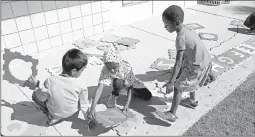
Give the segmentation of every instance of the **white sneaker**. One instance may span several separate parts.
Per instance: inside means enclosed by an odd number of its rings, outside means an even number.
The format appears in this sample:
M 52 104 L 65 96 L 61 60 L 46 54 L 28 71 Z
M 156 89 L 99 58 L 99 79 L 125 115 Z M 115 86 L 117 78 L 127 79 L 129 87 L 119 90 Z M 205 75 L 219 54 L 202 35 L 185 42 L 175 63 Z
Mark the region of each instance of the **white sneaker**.
M 111 94 L 108 100 L 107 105 L 108 108 L 112 108 L 116 107 L 116 101 L 118 97 L 118 96 L 113 95 Z
M 61 120 L 60 118 L 55 118 L 51 115 L 49 114 L 47 115 L 48 117 L 48 125 L 51 126 L 55 124 Z

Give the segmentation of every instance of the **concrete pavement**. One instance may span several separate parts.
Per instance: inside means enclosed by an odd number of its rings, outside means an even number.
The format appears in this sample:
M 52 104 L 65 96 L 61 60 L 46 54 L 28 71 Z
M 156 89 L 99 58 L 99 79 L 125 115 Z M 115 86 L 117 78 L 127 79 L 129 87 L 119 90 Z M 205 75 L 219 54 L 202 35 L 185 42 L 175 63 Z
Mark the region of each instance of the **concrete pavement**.
M 250 57 L 244 61 L 238 64 L 218 77 L 216 81 L 204 87 L 200 88 L 197 92 L 197 98 L 199 101 L 199 107 L 194 110 L 180 106 L 177 113 L 179 118 L 174 125 L 170 125 L 159 120 L 153 117 L 152 113 L 156 110 L 161 110 L 166 109 L 171 105 L 171 101 L 167 101 L 156 93 L 153 93 L 154 97 L 150 102 L 145 102 L 134 98 L 131 104 L 131 111 L 136 114 L 135 126 L 129 123 L 130 126 L 124 129 L 120 127 L 100 135 L 109 135 L 113 136 L 122 135 L 155 135 L 159 136 L 168 135 L 172 135 L 176 136 L 182 134 L 202 116 L 232 92 L 241 82 L 245 80 L 248 75 L 255 70 L 255 50 L 253 50 Z M 155 87 L 155 83 L 161 83 L 169 77 L 169 75 L 158 76 L 164 72 L 159 72 L 150 68 L 150 65 L 158 58 L 168 58 L 167 53 L 167 49 L 174 49 L 174 43 L 176 34 L 171 34 L 167 33 L 163 26 L 161 19 L 161 14 L 156 16 L 130 25 L 117 28 L 108 32 L 91 37 L 96 40 L 103 37 L 106 33 L 138 39 L 141 41 L 136 45 L 137 48 L 133 50 L 122 51 L 120 55 L 132 65 L 135 74 L 141 79 L 147 87 L 153 91 Z M 15 123 L 22 125 L 20 130 L 13 130 L 12 134 L 21 135 L 64 135 L 62 136 L 70 135 L 75 136 L 88 135 L 82 122 L 77 122 L 65 121 L 54 126 L 45 128 L 43 125 L 45 119 L 38 110 L 34 109 L 31 99 L 32 92 L 30 89 L 11 84 L 3 79 L 1 108 L 2 110 L 1 121 L 1 130 L 3 135 L 10 135 L 11 128 L 15 127 Z M 225 6 L 211 7 L 198 5 L 185 10 L 185 24 L 190 23 L 198 23 L 205 27 L 205 29 L 197 30 L 197 32 L 205 32 L 218 34 L 219 38 L 218 42 L 204 41 L 211 54 L 216 56 L 235 47 L 252 38 L 255 39 L 254 36 L 235 32 L 228 29 L 235 27 L 229 25 L 231 19 L 226 16 L 233 16 L 237 19 L 244 20 L 245 14 L 237 15 L 221 9 Z M 45 67 L 49 67 L 56 64 L 60 64 L 63 54 L 69 49 L 75 47 L 70 44 L 53 48 L 41 53 L 32 55 L 39 60 L 38 71 L 38 78 L 43 80 L 50 75 L 45 71 Z M 93 96 L 102 65 L 100 66 L 91 66 L 86 69 L 82 75 L 82 77 L 89 87 L 90 96 Z M 29 71 L 23 68 L 21 72 L 22 65 L 16 68 L 18 76 L 25 78 L 28 77 Z M 96 49 L 96 47 L 91 47 L 83 51 L 93 53 L 102 54 L 102 51 Z M 103 92 L 101 103 L 105 103 L 110 92 L 110 89 Z M 202 12 L 201 11 L 207 11 L 211 13 L 218 11 L 227 17 L 219 16 Z M 25 112 L 20 111 L 28 107 L 29 109 Z M 122 101 L 118 99 L 118 104 L 122 105 Z M 36 115 L 37 116 L 29 115 L 29 112 Z M 249 4 L 247 1 L 246 5 L 251 5 L 252 1 Z M 30 122 L 37 119 L 36 123 Z M 200 11 L 196 11 L 193 9 L 199 9 Z M 81 115 L 78 116 L 82 119 Z M 3 105 L 4 103 L 9 105 Z M 152 77 L 159 76 L 156 78 Z

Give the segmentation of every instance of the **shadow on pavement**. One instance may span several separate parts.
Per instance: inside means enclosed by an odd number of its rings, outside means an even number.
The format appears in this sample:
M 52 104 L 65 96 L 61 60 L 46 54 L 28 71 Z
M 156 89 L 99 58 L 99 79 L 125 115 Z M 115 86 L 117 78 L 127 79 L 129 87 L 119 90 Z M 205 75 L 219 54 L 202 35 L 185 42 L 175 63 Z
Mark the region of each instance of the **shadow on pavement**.
M 235 14 L 247 14 L 247 17 L 253 12 L 255 11 L 255 8 L 251 6 L 230 6 L 228 7 L 224 7 L 225 9 L 231 11 Z M 255 7 L 255 4 L 254 5 Z
M 135 76 L 143 82 L 147 82 L 157 80 L 159 82 L 163 82 L 169 79 L 171 74 L 172 74 L 171 71 L 150 71 L 146 72 L 146 74 L 138 74 Z
M 44 113 L 40 111 L 34 106 L 33 102 L 29 101 L 23 101 L 18 103 L 12 104 L 4 100 L 1 100 L 1 106 L 3 106 L 8 107 L 13 109 L 13 113 L 11 115 L 11 120 L 16 120 L 25 122 L 32 125 L 43 126 L 47 126 L 47 122 L 46 124 L 48 118 L 47 117 Z
M 229 31 L 236 32 L 242 34 L 251 35 L 255 35 L 255 32 L 254 31 L 250 33 L 248 33 L 249 29 L 243 28 L 228 28 Z
M 143 115 L 144 115 L 144 120 L 145 120 L 147 124 L 168 127 L 170 126 L 170 124 L 165 122 L 161 120 L 156 118 L 152 113 L 156 111 L 157 109 L 149 105 L 155 105 L 163 107 L 167 106 L 165 102 L 160 100 L 156 97 L 152 97 L 150 101 L 145 101 L 139 98 L 133 97 L 132 96 L 132 100 L 130 104 L 129 108 L 134 110 L 135 111 Z M 125 95 L 120 95 L 120 96 L 117 101 L 117 104 L 122 106 L 126 104 L 125 103 L 127 98 Z
M 13 109 L 13 113 L 11 115 L 11 120 L 16 120 L 25 122 L 31 125 L 36 125 L 42 127 L 47 127 L 47 121 L 48 119 L 46 115 L 35 107 L 32 101 L 23 101 L 18 103 L 12 104 L 4 100 L 1 100 L 1 105 L 7 107 L 11 108 Z M 89 130 L 91 131 L 90 133 L 87 127 L 89 121 L 78 118 L 79 111 L 77 112 L 68 118 L 62 120 L 54 125 L 60 124 L 61 122 L 66 121 L 72 122 L 72 124 L 71 128 L 77 130 L 78 133 L 84 136 L 96 136 L 109 131 L 111 129 L 109 128 L 104 128 L 102 125 L 98 124 L 97 123 L 97 128 L 94 130 Z M 33 130 L 40 130 L 40 128 L 37 129 L 33 128 Z M 35 131 L 30 131 L 33 132 Z
M 172 99 L 168 99 L 163 97 L 158 97 L 154 96 L 148 101 L 138 98 L 134 96 L 133 97 L 129 107 L 135 111 L 143 115 L 144 117 L 143 119 L 145 120 L 147 124 L 168 127 L 172 125 L 159 119 L 154 116 L 156 115 L 152 114 L 158 110 L 161 111 L 171 106 L 167 106 L 166 102 L 172 102 Z M 143 82 L 147 82 L 156 80 L 160 82 L 163 82 L 169 79 L 171 72 L 167 71 L 149 71 L 145 73 L 147 74 L 138 74 L 135 76 Z M 117 100 L 117 104 L 121 106 L 124 106 L 126 102 L 127 98 L 127 96 L 125 95 L 120 95 L 118 99 Z M 96 86 L 91 86 L 93 87 L 88 87 L 89 92 L 89 97 L 93 97 L 95 93 L 92 93 L 93 91 L 95 92 L 96 90 Z M 110 86 L 103 90 L 105 94 L 105 90 L 111 90 Z M 106 92 L 108 93 L 104 95 L 103 94 L 101 98 L 105 96 L 110 95 L 110 92 Z M 101 103 L 105 104 L 107 101 L 107 99 L 104 99 Z M 180 104 L 180 105 L 184 106 L 181 104 Z
M 95 130 L 89 130 L 87 126 L 88 126 L 89 121 L 87 120 L 85 120 L 78 118 L 79 112 L 76 112 L 75 114 L 70 117 L 65 119 L 64 121 L 67 121 L 72 122 L 71 128 L 74 129 L 78 130 L 78 133 L 84 136 L 96 136 L 107 132 L 112 128 L 104 128 L 101 124 L 97 123 L 97 128 L 96 126 Z

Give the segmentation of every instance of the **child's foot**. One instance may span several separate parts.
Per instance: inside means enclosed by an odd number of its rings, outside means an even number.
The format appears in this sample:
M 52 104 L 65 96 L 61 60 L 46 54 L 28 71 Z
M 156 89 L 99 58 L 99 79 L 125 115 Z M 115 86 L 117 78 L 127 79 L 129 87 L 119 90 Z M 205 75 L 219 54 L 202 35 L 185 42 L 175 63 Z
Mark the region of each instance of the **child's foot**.
M 160 112 L 162 111 L 156 111 L 156 117 L 162 120 L 163 121 L 164 121 L 171 124 L 175 124 L 176 119 L 179 119 L 177 117 L 170 112 L 168 111 Z
M 250 28 L 250 32 L 255 31 L 255 26 L 254 28 Z
M 247 32 L 251 33 L 255 33 L 255 29 L 251 29 Z
M 197 107 L 198 105 L 198 101 L 191 100 L 189 97 L 188 99 L 186 99 L 182 101 L 181 100 L 181 104 L 182 104 L 189 107 L 193 108 L 193 109 Z
M 51 126 L 55 124 L 61 120 L 62 119 L 57 118 L 53 118 L 55 119 L 50 120 L 49 125 Z
M 112 94 L 111 94 L 108 100 L 107 105 L 108 108 L 112 108 L 116 107 L 116 100 L 118 96 L 116 96 Z
M 48 119 L 48 123 L 47 121 L 49 127 L 50 126 L 51 126 L 55 124 L 61 120 L 60 118 L 55 118 L 50 114 L 47 115 Z

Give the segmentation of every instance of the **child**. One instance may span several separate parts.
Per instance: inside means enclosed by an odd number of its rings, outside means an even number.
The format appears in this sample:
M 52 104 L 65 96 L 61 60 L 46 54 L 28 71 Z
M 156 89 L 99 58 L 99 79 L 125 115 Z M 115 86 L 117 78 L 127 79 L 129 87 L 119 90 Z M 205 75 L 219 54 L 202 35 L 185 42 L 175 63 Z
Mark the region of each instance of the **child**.
M 79 110 L 77 109 L 81 109 L 85 119 L 87 118 L 87 113 L 89 108 L 88 95 L 87 87 L 83 83 L 79 81 L 79 78 L 86 66 L 88 61 L 86 55 L 82 53 L 79 49 L 70 49 L 64 54 L 62 61 L 62 66 L 63 70 L 61 74 L 56 76 L 52 76 L 46 79 L 42 85 L 39 80 L 35 79 L 32 75 L 28 80 L 30 86 L 38 88 L 33 94 L 32 97 L 33 101 L 37 104 L 42 111 L 48 115 L 49 119 L 49 125 L 52 125 L 63 119 L 71 116 Z
M 190 92 L 190 96 L 188 106 L 198 107 L 198 101 L 195 101 L 195 90 L 199 87 L 197 86 L 202 86 L 211 68 L 211 57 L 203 43 L 196 32 L 193 30 L 184 26 L 183 27 L 184 13 L 180 6 L 172 5 L 163 12 L 162 17 L 166 30 L 171 33 L 175 31 L 177 32 L 176 44 L 175 46 L 177 51 L 176 60 L 173 70 L 173 74 L 169 80 L 164 86 L 166 87 L 166 93 L 170 93 L 174 86 L 174 94 L 172 104 L 170 111 L 162 112 L 156 112 L 158 118 L 167 122 L 174 124 L 177 118 L 176 115 L 177 108 L 181 101 L 181 97 L 183 92 Z
M 146 88 L 142 88 L 138 89 L 137 88 L 133 88 L 134 84 L 137 80 L 134 75 L 131 67 L 129 63 L 123 60 L 122 59 L 118 51 L 114 48 L 109 48 L 104 52 L 103 56 L 103 60 L 105 65 L 102 70 L 100 75 L 99 82 L 95 96 L 93 102 L 91 106 L 91 111 L 89 115 L 89 117 L 95 119 L 95 107 L 101 95 L 103 88 L 105 85 L 110 86 L 112 83 L 113 90 L 111 94 L 107 103 L 107 107 L 110 108 L 115 107 L 117 97 L 119 96 L 119 92 L 123 90 L 127 90 L 127 94 L 128 98 L 123 110 L 123 111 L 127 111 L 129 107 L 129 104 L 131 100 L 132 90 L 136 93 L 136 95 L 144 99 L 145 100 L 149 100 L 152 96 L 151 92 Z
M 255 12 L 254 12 L 250 14 L 246 19 L 244 23 L 244 25 L 248 28 L 250 28 L 249 32 L 250 30 L 250 32 L 255 31 Z

